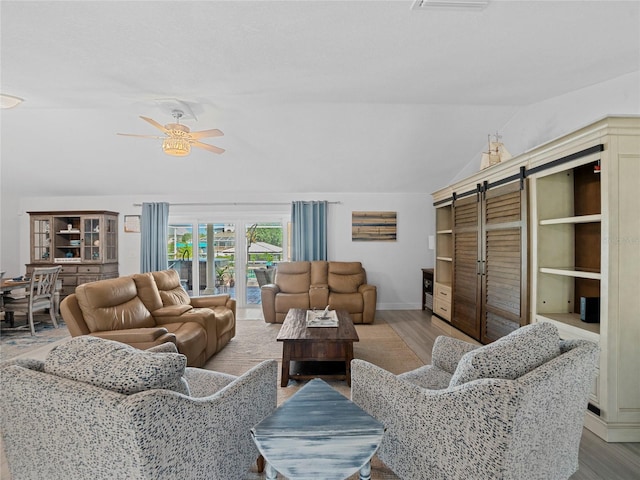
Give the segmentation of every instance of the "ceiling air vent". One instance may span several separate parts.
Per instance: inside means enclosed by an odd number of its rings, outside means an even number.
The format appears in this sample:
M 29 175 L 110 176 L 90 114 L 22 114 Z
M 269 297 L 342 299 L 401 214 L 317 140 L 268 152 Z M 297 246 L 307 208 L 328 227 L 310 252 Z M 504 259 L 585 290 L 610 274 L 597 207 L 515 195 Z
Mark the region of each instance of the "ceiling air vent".
M 477 10 L 482 10 L 489 4 L 489 0 L 415 0 L 410 8 L 413 10 L 425 10 L 437 8 L 442 9 Z

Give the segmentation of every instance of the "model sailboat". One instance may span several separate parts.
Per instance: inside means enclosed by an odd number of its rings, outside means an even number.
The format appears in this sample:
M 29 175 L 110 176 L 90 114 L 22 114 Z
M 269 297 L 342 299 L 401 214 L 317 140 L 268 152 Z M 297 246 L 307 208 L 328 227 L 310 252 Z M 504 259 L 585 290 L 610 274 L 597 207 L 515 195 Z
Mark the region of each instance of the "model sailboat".
M 512 158 L 512 157 L 502 142 L 500 141 L 501 137 L 498 133 L 496 133 L 493 141 L 490 134 L 488 137 L 488 141 L 489 147 L 487 152 L 483 152 L 481 162 L 481 169 L 487 168 Z

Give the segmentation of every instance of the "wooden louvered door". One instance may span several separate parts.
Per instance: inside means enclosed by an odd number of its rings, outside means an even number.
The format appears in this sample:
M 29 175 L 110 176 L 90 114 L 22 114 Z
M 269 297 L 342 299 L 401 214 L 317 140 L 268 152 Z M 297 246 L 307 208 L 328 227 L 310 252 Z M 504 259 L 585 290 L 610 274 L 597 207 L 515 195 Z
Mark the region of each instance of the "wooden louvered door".
M 478 268 L 478 261 L 480 257 L 480 199 L 478 194 L 454 201 L 454 226 L 453 239 L 454 243 L 453 276 L 453 314 L 451 320 L 452 325 L 475 339 L 480 339 L 480 311 L 478 307 L 480 300 L 480 290 L 481 286 Z
M 527 221 L 526 184 L 516 181 L 502 186 L 490 188 L 485 185 L 480 193 L 454 200 L 453 257 L 453 312 L 451 324 L 473 338 L 485 344 L 494 341 L 527 323 Z
M 480 270 L 482 282 L 481 323 L 481 334 L 479 340 L 485 344 L 504 336 L 527 323 L 527 224 L 526 182 L 521 189 L 520 181 L 485 191 L 482 207 L 482 253 Z

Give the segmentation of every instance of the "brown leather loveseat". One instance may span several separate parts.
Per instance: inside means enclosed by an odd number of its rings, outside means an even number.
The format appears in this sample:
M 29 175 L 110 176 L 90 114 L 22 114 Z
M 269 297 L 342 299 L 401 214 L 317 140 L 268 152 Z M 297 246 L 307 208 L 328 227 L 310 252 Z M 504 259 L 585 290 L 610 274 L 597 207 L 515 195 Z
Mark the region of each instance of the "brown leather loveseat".
M 76 288 L 76 293 L 68 296 L 61 302 L 60 310 L 72 336 L 90 335 L 122 342 L 141 349 L 145 349 L 167 342 L 175 343 L 179 352 L 187 356 L 188 365 L 198 367 L 220 350 L 236 335 L 236 301 L 226 294 L 197 297 L 190 297 L 182 287 L 177 272 L 172 269 L 104 280 L 80 285 Z
M 373 323 L 375 315 L 377 291 L 375 286 L 367 284 L 366 273 L 360 262 L 314 261 L 300 261 L 296 262 L 281 262 L 277 266 L 273 284 L 261 286 L 261 296 L 264 319 L 269 323 L 282 323 L 290 308 L 298 308 L 307 309 L 311 308 L 324 309 L 328 304 L 331 309 L 338 309 L 348 311 L 354 323 Z

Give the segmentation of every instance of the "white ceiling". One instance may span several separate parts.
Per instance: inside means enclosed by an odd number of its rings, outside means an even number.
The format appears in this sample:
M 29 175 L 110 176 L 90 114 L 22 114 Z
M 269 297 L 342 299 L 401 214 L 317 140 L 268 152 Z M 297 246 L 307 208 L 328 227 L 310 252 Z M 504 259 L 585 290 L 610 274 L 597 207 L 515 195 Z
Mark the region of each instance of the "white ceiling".
M 640 1 L 494 1 L 483 11 L 411 10 L 412 1 L 10 1 L 1 1 L 1 91 L 27 99 L 19 108 L 1 111 L 2 188 L 5 193 L 34 188 L 43 195 L 93 195 L 220 190 L 242 192 L 281 190 L 291 192 L 424 192 L 426 176 L 449 181 L 485 146 L 487 134 L 503 127 L 519 108 L 640 70 Z M 228 150 L 221 157 L 199 149 L 182 159 L 166 156 L 160 150 L 159 141 L 116 136 L 116 132 L 155 134 L 153 127 L 136 117 L 141 114 L 168 124 L 171 105 L 166 99 L 186 101 L 197 118 L 183 121 L 194 130 L 221 128 L 226 136 L 208 141 Z

